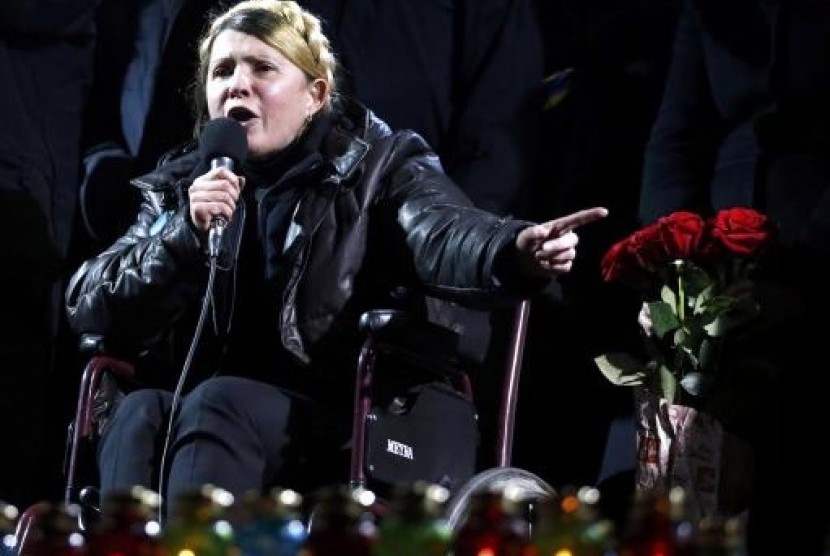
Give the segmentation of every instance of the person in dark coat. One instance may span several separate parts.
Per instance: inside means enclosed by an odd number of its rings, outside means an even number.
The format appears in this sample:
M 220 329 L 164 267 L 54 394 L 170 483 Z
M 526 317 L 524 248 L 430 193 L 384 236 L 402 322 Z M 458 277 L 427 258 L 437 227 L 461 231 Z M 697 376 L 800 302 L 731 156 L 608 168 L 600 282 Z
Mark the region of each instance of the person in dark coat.
M 340 60 L 340 90 L 368 105 L 394 129 L 413 129 L 435 149 L 446 172 L 478 206 L 501 215 L 528 216 L 530 190 L 535 186 L 538 148 L 537 126 L 541 109 L 542 45 L 532 0 L 454 0 L 450 2 L 382 0 L 301 0 L 300 5 L 319 16 Z M 147 1 L 140 6 L 105 0 L 99 12 L 99 72 L 107 78 L 96 81 L 86 138 L 83 217 L 88 226 L 79 239 L 80 260 L 125 230 L 139 201 L 135 189 L 117 185 L 152 169 L 171 143 L 190 139 L 195 125 L 188 80 L 197 64 L 192 47 L 208 16 L 220 5 L 216 0 Z M 506 357 L 514 311 L 510 306 L 486 311 L 428 300 L 430 319 L 461 334 L 460 352 L 482 366 L 475 387 L 483 404 L 496 405 L 502 385 L 501 374 Z M 494 456 L 495 424 L 488 413 L 482 416 L 482 466 L 488 466 Z
M 828 513 L 823 503 L 814 510 L 811 502 L 827 499 L 829 478 L 819 459 L 808 455 L 800 439 L 824 428 L 828 421 L 821 394 L 812 385 L 814 362 L 822 360 L 828 327 L 824 323 L 828 307 L 824 275 L 830 253 L 830 96 L 830 4 L 814 0 L 716 2 L 711 0 L 686 0 L 677 31 L 672 64 L 661 104 L 645 155 L 639 217 L 645 224 L 680 208 L 708 215 L 721 208 L 737 206 L 755 207 L 770 216 L 779 231 L 775 258 L 766 270 L 765 278 L 798 294 L 797 319 L 783 330 L 770 357 L 776 357 L 782 369 L 749 435 L 756 449 L 756 480 L 749 516 L 751 554 L 769 554 L 775 546 L 785 552 L 818 554 L 826 532 Z
M 225 117 L 240 123 L 248 147 L 236 173 L 223 166 L 212 167 L 208 154 L 187 146 L 165 158 L 157 169 L 133 181 L 144 199 L 132 227 L 104 251 L 82 263 L 66 290 L 67 314 L 74 333 L 103 335 L 109 344 L 131 348 L 183 394 L 178 409 L 168 388 L 142 388 L 129 393 L 118 404 L 103 433 L 97 451 L 103 494 L 137 484 L 159 489 L 166 500 L 175 501 L 181 493 L 209 483 L 237 494 L 274 485 L 290 486 L 298 477 L 285 475 L 292 446 L 314 432 L 317 415 L 335 415 L 327 423 L 350 423 L 358 317 L 367 309 L 400 305 L 396 292 L 400 286 L 466 305 L 489 307 L 530 295 L 573 267 L 578 239 L 573 229 L 606 216 L 607 210 L 597 206 L 539 224 L 479 210 L 445 173 L 429 145 L 413 130 L 393 130 L 364 105 L 336 93 L 336 61 L 317 18 L 290 0 L 249 0 L 236 4 L 212 22 L 200 44 L 195 102 L 200 126 Z M 228 223 L 220 239 L 210 230 L 217 217 Z M 328 426 L 325 432 L 335 438 L 344 432 Z
M 52 430 L 52 416 L 60 412 L 52 405 L 69 381 L 53 359 L 60 320 L 62 280 L 75 211 L 79 179 L 79 144 L 84 103 L 91 84 L 94 9 L 97 0 L 70 0 L 34 3 L 28 0 L 7 0 L 0 3 L 0 151 L 0 250 L 3 259 L 0 288 L 6 295 L 0 315 L 0 404 L 6 436 L 4 443 L 4 472 L 0 480 L 0 498 L 22 507 L 48 494 L 60 478 L 59 464 L 66 421 L 56 420 L 61 430 Z

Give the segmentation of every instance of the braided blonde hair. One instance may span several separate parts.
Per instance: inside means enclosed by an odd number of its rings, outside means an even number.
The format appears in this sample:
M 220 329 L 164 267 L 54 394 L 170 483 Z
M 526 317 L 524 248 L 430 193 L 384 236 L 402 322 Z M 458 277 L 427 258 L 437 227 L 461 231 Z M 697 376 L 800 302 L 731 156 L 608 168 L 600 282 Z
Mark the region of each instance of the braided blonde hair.
M 327 83 L 328 95 L 321 110 L 330 111 L 331 96 L 336 90 L 335 75 L 337 68 L 337 62 L 328 39 L 322 32 L 320 19 L 302 8 L 293 0 L 243 0 L 224 12 L 214 17 L 199 42 L 198 61 L 193 91 L 197 133 L 208 118 L 206 102 L 206 85 L 210 55 L 215 39 L 222 31 L 233 30 L 253 36 L 274 48 L 304 72 L 310 80 L 321 79 Z

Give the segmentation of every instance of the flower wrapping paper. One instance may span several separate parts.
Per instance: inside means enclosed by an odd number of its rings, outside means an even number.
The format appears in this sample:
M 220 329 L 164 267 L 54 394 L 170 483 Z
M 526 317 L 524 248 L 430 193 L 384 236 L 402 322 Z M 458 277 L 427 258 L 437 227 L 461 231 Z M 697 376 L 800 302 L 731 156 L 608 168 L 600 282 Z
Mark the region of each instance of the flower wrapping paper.
M 639 491 L 666 495 L 673 486 L 684 487 L 689 503 L 690 518 L 696 519 L 721 513 L 723 509 L 720 503 L 722 457 L 725 439 L 731 441 L 731 435 L 727 435 L 718 420 L 692 407 L 669 403 L 641 388 L 635 388 L 637 427 L 637 450 L 636 489 Z

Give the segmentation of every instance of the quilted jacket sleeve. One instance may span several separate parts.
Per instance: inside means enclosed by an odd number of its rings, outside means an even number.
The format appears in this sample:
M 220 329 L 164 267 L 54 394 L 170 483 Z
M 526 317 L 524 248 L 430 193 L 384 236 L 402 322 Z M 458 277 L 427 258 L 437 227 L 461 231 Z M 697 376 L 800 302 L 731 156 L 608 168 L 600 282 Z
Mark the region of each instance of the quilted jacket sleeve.
M 153 340 L 194 301 L 199 299 L 206 281 L 208 268 L 205 264 L 197 235 L 188 223 L 186 206 L 162 209 L 154 192 L 144 191 L 142 205 L 134 223 L 127 232 L 99 255 L 83 263 L 70 279 L 65 295 L 65 299 L 68 321 L 73 331 L 79 334 L 91 333 L 103 335 L 112 341 L 131 346 L 142 346 Z
M 389 200 L 397 208 L 397 223 L 402 229 L 420 280 L 431 293 L 470 305 L 491 304 L 494 297 L 512 299 L 526 295 L 547 283 L 547 280 L 524 279 L 511 267 L 515 260 L 515 241 L 518 231 L 533 223 L 512 218 L 498 216 L 475 207 L 468 197 L 441 171 L 440 163 L 421 139 L 415 134 L 399 133 L 396 137 L 388 187 Z

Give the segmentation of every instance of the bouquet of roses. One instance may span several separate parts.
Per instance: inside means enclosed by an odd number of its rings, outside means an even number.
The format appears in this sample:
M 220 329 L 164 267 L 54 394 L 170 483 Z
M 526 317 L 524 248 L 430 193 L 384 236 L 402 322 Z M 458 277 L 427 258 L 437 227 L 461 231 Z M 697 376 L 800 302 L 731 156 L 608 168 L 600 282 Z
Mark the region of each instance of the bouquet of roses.
M 647 361 L 640 361 L 625 353 L 606 354 L 595 358 L 595 362 L 606 377 L 614 384 L 645 387 L 670 403 L 689 395 L 702 396 L 710 392 L 723 372 L 721 354 L 727 334 L 749 322 L 759 314 L 760 306 L 754 294 L 751 278 L 774 234 L 772 223 L 764 214 L 751 209 L 739 207 L 722 210 L 713 217 L 706 219 L 695 213 L 683 211 L 673 213 L 613 244 L 601 260 L 603 280 L 624 283 L 642 292 L 644 301 L 641 323 L 645 320 Z
M 604 354 L 594 360 L 611 383 L 633 386 L 637 450 L 636 489 L 641 492 L 667 492 L 676 485 L 690 492 L 694 515 L 737 514 L 745 509 L 751 488 L 752 451 L 747 441 L 764 421 L 758 418 L 777 372 L 781 338 L 796 305 L 781 286 L 762 279 L 758 270 L 773 242 L 774 228 L 764 213 L 741 207 L 722 210 L 709 219 L 687 211 L 675 212 L 613 244 L 600 262 L 604 280 L 629 285 L 642 294 L 641 327 L 644 333 L 645 361 L 625 353 Z

